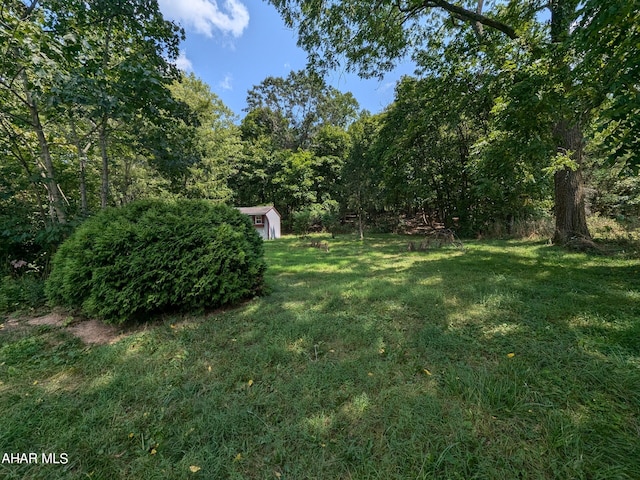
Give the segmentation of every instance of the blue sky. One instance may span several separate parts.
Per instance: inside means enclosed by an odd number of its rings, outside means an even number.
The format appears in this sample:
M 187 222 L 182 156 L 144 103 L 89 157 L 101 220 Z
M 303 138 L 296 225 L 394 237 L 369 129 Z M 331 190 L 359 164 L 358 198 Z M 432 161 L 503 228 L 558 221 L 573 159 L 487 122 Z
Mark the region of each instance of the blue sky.
M 261 0 L 159 0 L 160 7 L 166 19 L 174 21 L 185 29 L 187 38 L 181 47 L 181 55 L 177 65 L 182 69 L 193 73 L 207 83 L 229 108 L 242 117 L 246 102 L 246 92 L 269 76 L 286 77 L 291 70 L 303 69 L 306 64 L 306 53 L 297 46 L 295 32 L 286 28 L 281 18 L 272 6 Z M 364 80 L 345 72 L 332 72 L 326 79 L 329 84 L 344 92 L 351 91 L 362 107 L 376 114 L 393 100 L 395 83 L 402 74 L 411 74 L 414 68 L 407 62 L 381 80 Z

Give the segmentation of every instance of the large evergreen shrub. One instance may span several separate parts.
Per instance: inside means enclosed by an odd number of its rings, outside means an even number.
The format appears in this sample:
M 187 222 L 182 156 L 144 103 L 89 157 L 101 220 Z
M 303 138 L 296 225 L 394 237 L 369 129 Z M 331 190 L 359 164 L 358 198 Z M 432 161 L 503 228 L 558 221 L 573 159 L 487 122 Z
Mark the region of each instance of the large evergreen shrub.
M 263 286 L 264 261 L 262 241 L 247 216 L 230 207 L 203 201 L 183 200 L 172 202 L 153 200 L 146 200 L 132 203 L 121 208 L 106 209 L 85 222 L 62 245 L 53 259 L 51 274 L 45 286 L 47 296 L 51 304 L 80 309 L 87 315 L 99 317 L 110 323 L 121 323 L 129 319 L 164 311 L 197 311 L 232 303 L 260 292 Z

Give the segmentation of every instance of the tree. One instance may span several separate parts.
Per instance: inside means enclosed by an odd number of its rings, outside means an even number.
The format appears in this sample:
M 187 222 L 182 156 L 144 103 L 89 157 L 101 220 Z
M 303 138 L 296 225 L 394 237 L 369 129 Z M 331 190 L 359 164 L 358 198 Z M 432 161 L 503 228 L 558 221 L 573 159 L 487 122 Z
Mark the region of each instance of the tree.
M 287 214 L 291 214 L 295 211 L 318 201 L 318 193 L 314 188 L 317 164 L 317 158 L 309 150 L 299 150 L 295 152 L 287 151 L 278 152 L 280 167 L 272 179 L 276 192 L 274 199 L 274 205 L 281 211 Z
M 240 127 L 244 148 L 244 160 L 231 180 L 238 202 L 242 204 L 273 203 L 285 217 L 285 223 L 289 223 L 294 212 L 309 208 L 317 212 L 336 211 L 335 200 L 338 195 L 341 169 L 349 148 L 349 139 L 345 130 L 356 117 L 358 105 L 351 93 L 342 93 L 326 84 L 320 77 L 302 71 L 290 73 L 286 78 L 269 77 L 248 92 L 247 101 L 247 114 L 242 121 Z
M 204 82 L 192 74 L 183 76 L 180 82 L 175 82 L 171 88 L 174 98 L 185 103 L 195 116 L 195 125 L 191 127 L 183 122 L 176 132 L 180 135 L 186 134 L 185 130 L 190 128 L 194 131 L 187 133 L 193 137 L 192 151 L 182 152 L 182 156 L 192 158 L 184 172 L 184 194 L 191 198 L 204 198 L 221 201 L 229 199 L 232 193 L 228 185 L 228 179 L 235 171 L 241 155 L 240 130 L 234 123 L 235 117 L 233 113 L 209 88 Z
M 267 109 L 257 109 L 247 114 L 243 119 L 240 126 L 242 145 L 242 161 L 230 179 L 230 184 L 237 202 L 242 205 L 276 204 L 277 189 L 272 180 L 282 167 L 281 152 L 285 149 L 281 144 L 286 126 L 286 120 Z
M 178 73 L 174 63 L 183 34 L 177 26 L 163 19 L 156 0 L 91 1 L 77 0 L 7 0 L 0 8 L 0 174 L 2 260 L 22 255 L 45 266 L 49 255 L 73 225 L 78 213 L 82 218 L 101 205 L 125 203 L 138 196 L 167 193 L 166 183 L 150 159 L 175 149 L 179 136 L 173 133 L 174 120 L 182 115 L 180 102 L 173 101 L 168 89 Z
M 613 0 L 606 2 L 589 0 L 584 3 L 580 19 L 580 26 L 573 38 L 573 46 L 577 49 L 579 61 L 576 69 L 585 86 L 583 95 L 596 112 L 598 129 L 604 146 L 608 149 L 608 157 L 610 166 L 621 162 L 637 171 L 640 166 L 640 80 L 640 62 L 638 58 L 640 54 L 640 12 L 637 2 L 622 0 Z
M 101 184 L 100 195 L 102 209 L 108 205 L 110 193 L 110 134 L 120 126 L 162 117 L 161 112 L 173 109 L 168 86 L 178 77 L 178 70 L 172 62 L 178 56 L 178 45 L 184 34 L 176 25 L 163 19 L 156 1 L 130 0 L 115 3 L 105 0 L 90 3 L 72 0 L 53 4 L 47 12 L 49 27 L 56 35 L 62 45 L 61 71 L 52 81 L 50 101 L 66 112 L 72 123 L 77 118 L 84 120 L 90 132 L 95 134 L 101 160 Z M 78 155 L 82 158 L 82 145 L 77 144 Z M 71 137 L 78 142 L 77 133 Z
M 489 108 L 486 97 L 472 94 L 480 88 L 476 79 L 432 76 L 419 79 L 405 77 L 397 84 L 395 101 L 386 109 L 380 133 L 376 142 L 376 149 L 382 161 L 381 173 L 384 179 L 386 199 L 394 209 L 409 212 L 421 211 L 434 220 L 452 225 L 454 217 L 468 227 L 472 222 L 472 206 L 470 173 L 471 161 L 471 148 L 483 131 L 483 116 Z
M 358 221 L 358 230 L 361 241 L 364 237 L 364 229 L 367 213 L 380 205 L 381 194 L 379 185 L 381 167 L 377 153 L 374 146 L 379 136 L 381 125 L 381 115 L 372 116 L 366 111 L 349 127 L 350 149 L 342 170 L 343 200 L 347 207 L 355 210 Z
M 342 93 L 332 87 L 327 86 L 320 77 L 303 71 L 292 72 L 286 78 L 276 77 L 268 77 L 248 92 L 246 109 L 249 113 L 258 112 L 256 119 L 260 118 L 261 124 L 279 137 L 276 141 L 281 147 L 294 150 L 298 148 L 309 148 L 319 129 L 324 125 L 332 125 L 344 128 L 356 117 L 358 105 L 351 93 Z
M 310 66 L 321 71 L 334 68 L 344 62 L 349 70 L 356 70 L 363 76 L 377 76 L 392 68 L 398 59 L 410 53 L 416 55 L 429 48 L 430 39 L 444 27 L 453 43 L 454 32 L 465 26 L 472 28 L 481 47 L 479 55 L 490 56 L 495 40 L 507 37 L 515 51 L 533 51 L 533 56 L 549 65 L 548 81 L 554 85 L 548 90 L 567 98 L 581 86 L 573 77 L 571 67 L 573 61 L 570 40 L 576 33 L 575 24 L 578 17 L 579 0 L 554 0 L 550 2 L 539 0 L 499 2 L 487 13 L 483 13 L 483 1 L 465 2 L 466 6 L 442 0 L 379 1 L 372 7 L 366 0 L 352 0 L 323 2 L 318 0 L 270 0 L 290 26 L 297 27 L 300 45 L 308 52 Z M 571 102 L 554 102 L 559 106 L 551 133 L 555 140 L 555 152 L 549 155 L 565 162 L 555 173 L 555 203 L 556 225 L 554 240 L 559 243 L 565 243 L 574 237 L 591 238 L 586 223 L 581 169 L 584 147 L 583 130 L 585 122 L 584 111 Z M 551 18 L 548 26 L 539 13 L 546 9 Z
M 28 142 L 26 132 L 22 129 L 27 128 L 36 136 L 38 157 L 33 159 L 39 180 L 46 189 L 48 200 L 50 222 L 65 223 L 67 219 L 63 199 L 62 191 L 58 182 L 50 147 L 43 123 L 41 107 L 51 79 L 57 69 L 61 53 L 58 39 L 46 29 L 46 18 L 37 1 L 26 4 L 18 0 L 10 0 L 0 10 L 0 39 L 2 39 L 0 57 L 0 97 L 3 129 L 8 136 L 12 138 L 14 147 L 13 154 L 24 160 L 23 154 Z
M 350 145 L 350 138 L 348 132 L 341 127 L 330 124 L 327 124 L 320 128 L 315 138 L 311 149 L 316 159 L 314 167 L 314 188 L 318 196 L 318 201 L 323 202 L 331 200 L 338 200 L 340 193 L 340 186 L 342 181 L 341 174 L 344 163 L 349 153 Z
M 128 136 L 116 131 L 160 117 L 159 112 L 171 110 L 171 98 L 166 87 L 175 77 L 177 70 L 171 61 L 176 58 L 182 33 L 178 27 L 162 18 L 156 1 L 137 0 L 111 1 L 54 0 L 46 2 L 11 0 L 0 9 L 0 35 L 2 51 L 0 62 L 0 92 L 3 130 L 13 139 L 15 155 L 22 148 L 22 159 L 33 165 L 47 191 L 51 222 L 66 223 L 70 203 L 61 186 L 59 168 L 69 169 L 70 150 L 62 145 L 65 141 L 74 147 L 79 174 L 80 210 L 84 214 L 88 213 L 90 201 L 87 197 L 87 174 L 96 146 L 101 160 L 101 205 L 106 207 L 109 197 L 110 170 L 115 162 L 110 157 L 117 147 L 109 139 Z M 37 157 L 24 155 L 31 147 L 38 153 Z

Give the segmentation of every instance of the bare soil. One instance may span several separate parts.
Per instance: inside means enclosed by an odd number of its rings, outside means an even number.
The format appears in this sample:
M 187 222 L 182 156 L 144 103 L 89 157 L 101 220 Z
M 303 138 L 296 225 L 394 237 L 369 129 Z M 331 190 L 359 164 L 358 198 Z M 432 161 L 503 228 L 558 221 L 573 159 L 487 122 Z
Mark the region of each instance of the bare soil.
M 4 329 L 17 328 L 24 326 L 40 326 L 47 325 L 64 329 L 73 335 L 81 339 L 84 343 L 96 345 L 113 344 L 125 336 L 121 329 L 117 327 L 107 325 L 95 319 L 81 320 L 75 320 L 70 317 L 57 312 L 53 312 L 43 316 L 28 318 L 9 319 L 4 324 Z

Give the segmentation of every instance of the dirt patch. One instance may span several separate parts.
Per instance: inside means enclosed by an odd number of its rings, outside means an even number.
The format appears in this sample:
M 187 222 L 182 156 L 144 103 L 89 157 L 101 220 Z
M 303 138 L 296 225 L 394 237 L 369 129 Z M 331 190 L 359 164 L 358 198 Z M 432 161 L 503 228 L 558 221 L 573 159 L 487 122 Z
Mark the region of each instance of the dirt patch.
M 97 320 L 83 320 L 75 321 L 70 317 L 56 312 L 52 312 L 44 316 L 24 319 L 13 319 L 7 320 L 2 327 L 6 329 L 17 328 L 27 326 L 49 326 L 61 328 L 81 339 L 84 343 L 96 345 L 112 344 L 123 338 L 126 335 L 117 327 L 107 325 Z
M 58 313 L 51 313 L 41 317 L 32 318 L 27 320 L 26 322 L 28 325 L 37 326 L 47 325 L 61 327 L 64 325 L 65 317 Z
M 90 344 L 113 344 L 125 336 L 119 331 L 117 327 L 106 325 L 97 320 L 87 320 L 79 323 L 68 328 L 69 332 L 78 337 L 85 343 Z

